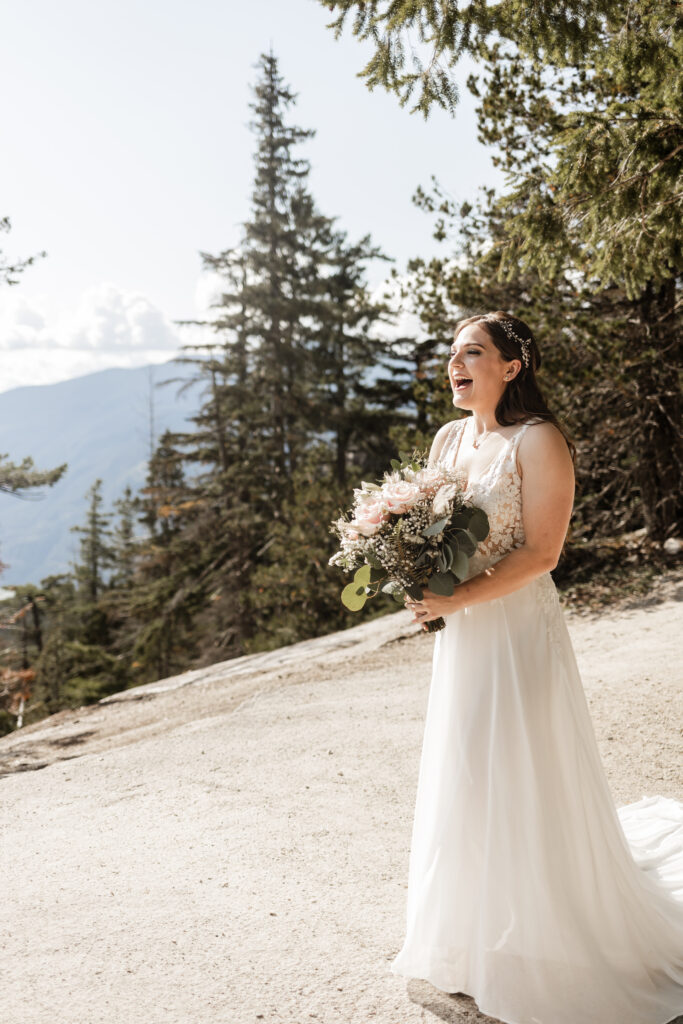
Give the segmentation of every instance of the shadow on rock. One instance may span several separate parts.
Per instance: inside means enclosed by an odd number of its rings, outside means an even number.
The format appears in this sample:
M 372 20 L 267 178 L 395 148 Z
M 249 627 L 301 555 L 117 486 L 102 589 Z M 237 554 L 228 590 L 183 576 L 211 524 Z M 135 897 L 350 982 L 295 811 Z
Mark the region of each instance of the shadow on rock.
M 450 1024 L 500 1024 L 497 1018 L 491 1018 L 480 1012 L 475 1001 L 469 996 L 463 993 L 445 993 L 436 988 L 429 983 L 418 979 L 412 979 L 407 986 L 408 996 L 411 1002 L 422 1007 L 438 1018 Z

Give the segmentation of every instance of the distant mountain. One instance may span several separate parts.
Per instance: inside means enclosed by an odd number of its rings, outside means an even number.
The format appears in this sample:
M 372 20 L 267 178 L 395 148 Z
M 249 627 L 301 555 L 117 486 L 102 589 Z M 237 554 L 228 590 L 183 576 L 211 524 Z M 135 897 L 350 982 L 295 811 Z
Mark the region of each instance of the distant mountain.
M 84 524 L 87 508 L 86 493 L 97 477 L 102 478 L 103 511 L 111 512 L 113 500 L 121 496 L 127 483 L 136 491 L 144 482 L 150 442 L 150 393 L 153 397 L 155 442 L 165 429 L 178 430 L 190 428 L 189 418 L 199 408 L 201 387 L 193 383 L 179 396 L 180 383 L 156 387 L 162 381 L 177 378 L 188 380 L 193 374 L 193 367 L 171 362 L 129 369 L 112 368 L 51 385 L 27 386 L 0 393 L 0 451 L 17 463 L 29 454 L 38 469 L 49 469 L 66 462 L 69 467 L 57 485 L 29 493 L 23 498 L 0 492 L 0 559 L 10 567 L 0 575 L 0 587 L 39 581 L 47 576 L 67 571 L 78 552 L 79 536 L 69 531 L 70 526 Z

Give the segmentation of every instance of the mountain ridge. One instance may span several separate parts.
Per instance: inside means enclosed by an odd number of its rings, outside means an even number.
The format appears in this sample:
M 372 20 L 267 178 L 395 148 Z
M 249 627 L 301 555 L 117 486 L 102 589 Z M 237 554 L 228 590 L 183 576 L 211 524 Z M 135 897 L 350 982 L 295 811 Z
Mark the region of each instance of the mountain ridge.
M 0 557 L 8 566 L 0 577 L 1 587 L 38 582 L 48 576 L 67 572 L 78 551 L 78 540 L 69 528 L 84 522 L 87 510 L 86 493 L 98 477 L 102 479 L 103 512 L 112 512 L 113 501 L 121 496 L 127 484 L 136 492 L 144 483 L 150 446 L 149 399 L 153 393 L 153 427 L 155 444 L 165 429 L 186 430 L 188 418 L 198 409 L 201 382 L 192 383 L 182 395 L 177 393 L 183 382 L 190 379 L 196 368 L 172 361 L 131 368 L 112 367 L 51 384 L 25 385 L 0 393 L 0 452 L 16 464 L 29 455 L 38 469 L 51 469 L 66 462 L 69 468 L 53 488 L 45 487 L 21 497 L 4 493 L 0 505 Z M 177 387 L 161 382 L 180 377 Z

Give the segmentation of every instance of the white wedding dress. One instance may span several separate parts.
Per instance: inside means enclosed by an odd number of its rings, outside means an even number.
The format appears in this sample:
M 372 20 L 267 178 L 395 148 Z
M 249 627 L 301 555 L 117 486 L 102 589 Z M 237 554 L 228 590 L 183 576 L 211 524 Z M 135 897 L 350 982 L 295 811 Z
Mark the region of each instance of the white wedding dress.
M 552 577 L 547 572 L 508 595 L 467 607 L 446 617 L 446 628 L 434 635 L 433 666 L 418 779 L 408 877 L 407 924 L 404 944 L 389 968 L 394 974 L 424 979 L 445 992 L 470 994 L 483 1013 L 511 1024 L 665 1024 L 683 1012 L 683 804 L 662 796 L 647 797 L 616 810 L 609 790 L 566 623 Z M 524 541 L 516 450 L 529 422 L 518 428 L 483 476 L 467 485 L 467 498 L 488 513 L 491 532 L 470 562 L 471 577 Z M 455 420 L 439 460 L 454 467 L 466 419 Z

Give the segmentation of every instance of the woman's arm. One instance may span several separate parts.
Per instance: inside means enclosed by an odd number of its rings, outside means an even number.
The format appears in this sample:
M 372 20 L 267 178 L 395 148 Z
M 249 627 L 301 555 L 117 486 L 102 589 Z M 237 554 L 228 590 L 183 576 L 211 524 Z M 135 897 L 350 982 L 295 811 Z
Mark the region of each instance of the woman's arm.
M 421 604 L 427 607 L 429 614 L 413 621 L 424 622 L 469 606 L 509 594 L 557 565 L 569 524 L 574 500 L 574 474 L 572 460 L 566 442 L 558 429 L 550 423 L 540 423 L 525 432 L 518 449 L 518 461 L 522 478 L 522 508 L 525 543 L 520 547 L 512 550 L 493 565 L 456 587 L 452 597 L 440 597 L 425 588 Z

